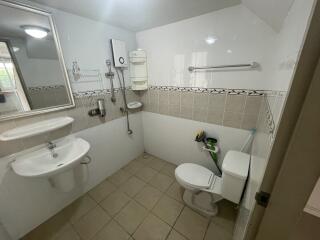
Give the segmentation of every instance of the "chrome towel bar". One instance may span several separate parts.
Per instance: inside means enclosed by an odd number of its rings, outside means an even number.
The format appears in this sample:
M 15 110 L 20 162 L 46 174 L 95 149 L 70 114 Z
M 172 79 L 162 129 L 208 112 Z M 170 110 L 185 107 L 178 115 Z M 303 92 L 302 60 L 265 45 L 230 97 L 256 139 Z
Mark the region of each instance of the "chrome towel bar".
M 208 66 L 199 67 L 191 66 L 187 69 L 191 72 L 193 72 L 197 70 L 205 70 L 216 69 L 233 68 L 245 68 L 254 69 L 259 67 L 260 66 L 259 63 L 255 62 L 253 62 L 249 64 L 240 64 L 226 65 Z

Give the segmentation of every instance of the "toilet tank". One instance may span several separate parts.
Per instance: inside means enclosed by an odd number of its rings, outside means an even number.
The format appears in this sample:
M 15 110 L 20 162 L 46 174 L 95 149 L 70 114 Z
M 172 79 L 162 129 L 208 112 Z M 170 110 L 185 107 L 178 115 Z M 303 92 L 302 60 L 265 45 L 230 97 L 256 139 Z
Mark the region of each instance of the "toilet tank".
M 228 151 L 224 159 L 222 166 L 222 177 L 221 196 L 224 198 L 237 204 L 239 204 L 245 185 L 249 170 L 250 160 L 250 155 L 242 152 L 234 151 Z

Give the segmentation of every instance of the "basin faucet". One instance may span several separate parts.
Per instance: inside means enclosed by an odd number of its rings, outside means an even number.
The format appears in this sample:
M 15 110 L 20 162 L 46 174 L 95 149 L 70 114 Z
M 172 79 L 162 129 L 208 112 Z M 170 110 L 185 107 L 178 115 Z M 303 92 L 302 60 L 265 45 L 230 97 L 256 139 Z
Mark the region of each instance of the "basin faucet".
M 51 155 L 53 158 L 57 158 L 58 156 L 58 154 L 53 150 L 56 148 L 56 144 L 55 144 L 50 141 L 47 143 L 47 146 L 51 153 Z
M 50 141 L 47 143 L 47 146 L 49 150 L 54 150 L 52 149 L 56 148 L 56 144 L 55 144 Z

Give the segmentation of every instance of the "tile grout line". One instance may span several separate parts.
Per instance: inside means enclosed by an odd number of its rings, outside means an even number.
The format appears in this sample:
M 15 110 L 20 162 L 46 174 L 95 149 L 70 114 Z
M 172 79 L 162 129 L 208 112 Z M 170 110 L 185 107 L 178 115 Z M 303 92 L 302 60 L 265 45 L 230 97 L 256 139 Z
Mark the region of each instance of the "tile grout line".
M 184 206 L 176 220 L 173 225 L 171 232 L 172 232 L 172 230 L 176 231 L 177 232 L 185 238 L 187 239 L 185 240 L 189 240 L 189 238 L 187 237 L 182 233 L 178 230 L 173 227 L 176 225 L 176 224 L 183 211 L 186 209 L 184 208 L 188 208 L 188 206 L 184 204 Z
M 160 190 L 151 185 L 149 182 L 145 184 L 156 189 L 161 192 L 162 195 L 159 198 L 154 205 L 150 210 L 146 208 L 134 198 L 137 196 L 141 191 L 142 193 L 143 187 L 132 199 L 132 200 L 142 207 L 147 210 L 147 214 L 146 215 L 139 225 L 137 227 L 133 234 L 129 234 L 133 239 L 133 236 L 139 228 L 145 221 L 147 217 L 151 214 L 161 221 L 168 225 L 170 228 L 170 230 L 165 239 L 168 237 L 175 223 L 172 226 L 165 221 L 160 218 L 156 215 L 155 215 L 153 211 L 157 204 L 159 203 L 163 196 L 166 196 L 171 198 L 169 199 L 172 199 L 178 202 L 178 201 L 174 199 L 167 195 L 166 193 L 169 188 L 174 184 L 174 180 L 167 189 L 163 192 Z M 157 174 L 159 174 L 164 167 L 165 165 L 158 171 L 158 170 L 151 167 L 153 170 L 157 171 Z M 176 222 L 181 213 L 184 208 L 183 208 L 179 214 L 175 222 Z M 167 161 L 161 159 L 161 160 L 166 162 L 167 164 Z M 154 157 L 153 155 L 149 154 L 150 156 Z M 121 212 L 122 209 L 117 213 Z M 159 157 L 158 159 L 160 159 Z
M 205 239 L 210 225 L 212 220 L 212 217 L 209 217 L 209 220 L 207 224 L 206 230 L 204 235 L 203 240 Z
M 116 214 L 117 215 L 111 216 L 111 220 L 112 220 L 116 221 L 119 226 L 128 234 L 129 234 L 129 236 L 133 238 L 134 233 L 135 233 L 145 220 L 150 213 L 152 213 L 152 210 L 150 210 L 150 211 L 137 201 L 135 198 L 142 190 L 143 190 L 144 186 L 141 190 L 132 197 L 127 194 L 124 191 L 124 194 L 130 198 L 130 201 L 127 202 Z M 115 218 L 131 201 L 133 201 L 137 204 L 142 207 L 146 210 L 147 210 L 147 214 L 146 215 L 141 222 L 137 227 L 135 231 L 131 234 L 125 229 L 123 227 Z M 160 191 L 162 194 L 162 195 L 156 203 L 155 205 L 157 204 L 160 199 L 165 193 Z M 149 183 L 145 183 L 144 181 L 145 185 L 143 186 L 148 185 L 152 187 Z M 132 175 L 131 177 L 134 176 L 136 175 Z M 129 161 L 129 163 L 127 165 L 131 163 Z M 157 170 L 155 169 L 151 168 L 154 170 Z M 165 160 L 160 159 L 163 161 Z M 101 203 L 103 201 L 102 199 Z M 121 184 L 122 185 L 125 183 Z M 104 208 L 103 210 L 105 211 Z M 157 173 L 159 173 L 158 171 Z
M 100 207 L 110 218 L 110 220 L 105 224 L 96 232 L 92 238 L 96 236 L 100 232 L 112 221 L 114 221 L 130 236 L 132 235 L 126 231 L 118 221 L 117 222 L 115 218 L 131 201 L 131 200 L 135 200 L 129 196 L 124 192 L 125 195 L 131 199 L 113 216 L 108 213 L 103 207 L 101 204 L 105 199 L 113 193 L 114 193 L 118 190 L 114 190 L 107 196 L 99 202 L 94 199 L 94 198 L 90 196 L 89 191 L 84 195 L 86 195 L 92 200 L 96 203 L 96 205 Z M 72 223 L 71 221 L 70 223 L 73 229 L 80 237 L 80 239 L 82 239 L 80 235 Z M 93 206 L 93 208 L 89 210 L 85 213 L 79 219 L 81 218 L 94 208 Z M 127 166 L 130 162 L 134 160 L 133 158 L 127 165 L 124 166 Z M 102 182 L 108 179 L 108 176 L 107 178 L 102 181 Z M 116 185 L 111 182 L 115 187 Z M 131 177 L 132 177 L 131 175 L 128 179 Z M 124 184 L 124 183 L 120 185 L 120 186 Z

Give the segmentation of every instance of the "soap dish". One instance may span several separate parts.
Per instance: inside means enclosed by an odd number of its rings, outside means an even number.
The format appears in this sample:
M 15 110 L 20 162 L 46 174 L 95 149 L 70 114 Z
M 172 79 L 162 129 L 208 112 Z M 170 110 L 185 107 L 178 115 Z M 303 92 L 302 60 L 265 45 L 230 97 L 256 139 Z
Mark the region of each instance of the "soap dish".
M 143 104 L 141 102 L 137 101 L 132 101 L 134 102 L 131 102 L 127 104 L 127 108 L 132 110 L 141 108 Z

